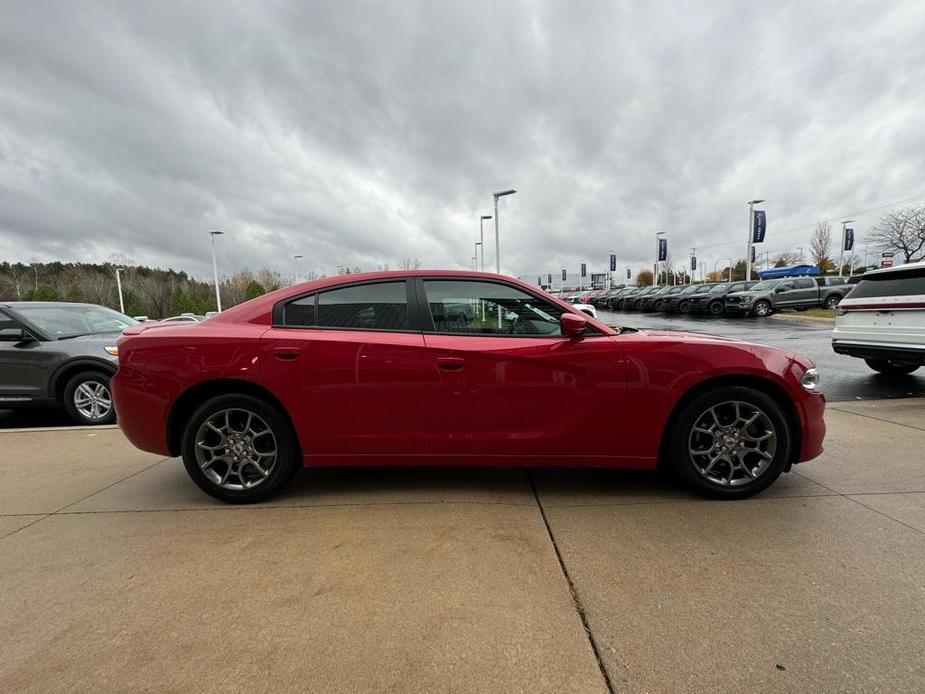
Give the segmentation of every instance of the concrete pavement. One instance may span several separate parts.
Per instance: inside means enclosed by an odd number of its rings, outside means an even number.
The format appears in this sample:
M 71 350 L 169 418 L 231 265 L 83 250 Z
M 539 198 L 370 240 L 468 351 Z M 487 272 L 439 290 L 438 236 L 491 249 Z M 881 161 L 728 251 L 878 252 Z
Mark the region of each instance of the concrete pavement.
M 729 503 L 702 500 L 652 474 L 586 470 L 346 469 L 304 472 L 283 495 L 256 507 L 227 507 L 206 497 L 188 481 L 180 462 L 136 452 L 115 429 L 0 433 L 0 633 L 4 633 L 0 688 L 11 691 L 449 691 L 534 692 L 923 691 L 925 682 L 925 399 L 830 404 L 827 452 L 821 459 L 798 467 L 756 499 Z

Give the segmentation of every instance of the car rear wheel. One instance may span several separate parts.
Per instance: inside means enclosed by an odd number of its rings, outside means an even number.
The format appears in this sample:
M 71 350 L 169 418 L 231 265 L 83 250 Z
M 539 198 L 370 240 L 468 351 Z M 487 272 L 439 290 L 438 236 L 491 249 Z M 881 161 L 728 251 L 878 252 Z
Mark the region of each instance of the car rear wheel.
M 833 295 L 826 298 L 823 305 L 825 309 L 833 309 L 840 303 L 841 297 L 837 295 Z
M 110 376 L 100 371 L 84 371 L 73 376 L 65 386 L 63 403 L 68 413 L 75 422 L 85 425 L 98 425 L 111 424 L 115 422 L 115 411 L 113 407 L 109 384 Z
M 711 315 L 715 316 L 722 315 L 724 308 L 723 303 L 719 301 L 715 301 L 710 303 L 708 307 L 708 311 Z
M 898 362 L 890 360 L 876 359 L 866 359 L 865 362 L 870 368 L 880 373 L 887 375 L 907 375 L 912 373 L 917 370 L 920 366 L 919 364 L 911 363 Z
M 677 418 L 670 434 L 670 459 L 674 470 L 687 486 L 700 494 L 714 498 L 735 499 L 746 498 L 768 487 L 782 472 L 791 454 L 791 430 L 779 405 L 770 396 L 751 388 L 736 386 L 720 388 L 700 396 L 687 405 Z
M 278 491 L 290 478 L 297 469 L 297 448 L 294 435 L 287 421 L 276 409 L 259 398 L 242 394 L 228 394 L 209 399 L 194 412 L 183 433 L 181 447 L 184 464 L 191 479 L 206 493 L 227 503 L 252 503 L 263 499 Z
M 755 303 L 753 310 L 754 315 L 761 317 L 765 317 L 771 314 L 771 306 L 769 302 L 761 300 Z

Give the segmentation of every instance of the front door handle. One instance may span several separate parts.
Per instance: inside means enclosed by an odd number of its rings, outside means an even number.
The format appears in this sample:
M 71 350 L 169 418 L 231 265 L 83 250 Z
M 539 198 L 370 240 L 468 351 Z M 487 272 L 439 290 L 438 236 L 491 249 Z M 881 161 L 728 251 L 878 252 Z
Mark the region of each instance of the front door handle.
M 439 369 L 446 371 L 459 371 L 465 366 L 465 359 L 458 357 L 445 356 L 443 357 L 437 357 L 436 362 Z
M 294 347 L 278 347 L 273 350 L 274 356 L 278 359 L 286 361 L 296 360 L 301 355 L 301 349 Z

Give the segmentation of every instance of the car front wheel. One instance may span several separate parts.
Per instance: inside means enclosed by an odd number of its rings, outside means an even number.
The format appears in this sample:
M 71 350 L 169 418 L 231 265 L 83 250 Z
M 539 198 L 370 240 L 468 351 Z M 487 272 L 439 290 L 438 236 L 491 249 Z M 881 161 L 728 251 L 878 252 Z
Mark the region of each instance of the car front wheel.
M 264 499 L 279 490 L 298 468 L 295 438 L 287 421 L 276 409 L 259 398 L 242 394 L 228 394 L 212 398 L 202 404 L 193 414 L 184 430 L 181 447 L 184 464 L 191 479 L 206 493 L 227 503 L 251 503 Z
M 907 375 L 912 373 L 917 370 L 920 366 L 919 364 L 899 362 L 881 359 L 866 359 L 865 362 L 870 368 L 884 375 Z
M 721 388 L 701 395 L 688 404 L 675 420 L 670 439 L 670 459 L 674 470 L 686 485 L 700 494 L 714 498 L 735 499 L 746 498 L 768 487 L 782 472 L 791 454 L 791 430 L 779 405 L 770 397 L 762 392 L 746 387 L 735 386 Z
M 771 314 L 771 306 L 769 302 L 765 301 L 759 301 L 754 304 L 753 311 L 754 315 L 761 317 L 765 317 Z
M 723 303 L 716 301 L 709 304 L 708 309 L 709 313 L 714 316 L 722 315 L 724 308 Z
M 64 391 L 64 406 L 68 413 L 75 422 L 85 425 L 98 425 L 111 424 L 115 422 L 115 412 L 109 387 L 109 375 L 99 371 L 87 371 L 76 374 L 68 381 Z

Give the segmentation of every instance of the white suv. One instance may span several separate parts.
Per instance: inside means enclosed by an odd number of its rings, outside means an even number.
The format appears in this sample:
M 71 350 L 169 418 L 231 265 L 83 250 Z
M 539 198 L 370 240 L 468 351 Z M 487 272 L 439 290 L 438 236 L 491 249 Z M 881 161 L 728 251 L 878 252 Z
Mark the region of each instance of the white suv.
M 872 369 L 885 374 L 910 374 L 925 363 L 925 261 L 891 268 L 866 272 L 856 287 L 839 303 L 832 343 L 835 352 L 864 359 Z

